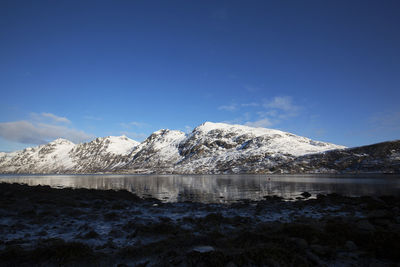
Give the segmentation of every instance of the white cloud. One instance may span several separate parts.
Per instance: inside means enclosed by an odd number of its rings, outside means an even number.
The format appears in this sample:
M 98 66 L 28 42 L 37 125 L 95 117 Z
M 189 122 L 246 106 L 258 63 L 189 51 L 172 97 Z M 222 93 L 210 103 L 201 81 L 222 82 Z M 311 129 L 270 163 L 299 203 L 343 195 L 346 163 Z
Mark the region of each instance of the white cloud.
M 288 112 L 297 112 L 300 108 L 300 107 L 293 104 L 292 102 L 292 98 L 288 96 L 279 96 L 275 97 L 270 101 L 265 102 L 263 106 L 268 109 L 277 109 L 282 110 Z
M 51 123 L 70 123 L 71 121 L 65 117 L 58 116 L 51 113 L 49 113 L 43 112 L 39 114 L 37 113 L 31 113 L 30 115 L 33 120 L 38 121 L 45 121 Z
M 240 105 L 243 107 L 257 107 L 261 105 L 258 103 L 252 102 L 250 103 L 244 103 Z
M 70 123 L 70 120 L 65 117 L 60 117 L 55 115 L 51 113 L 41 113 L 42 116 L 46 118 L 48 118 L 54 121 L 55 122 L 66 123 Z
M 232 124 L 244 124 L 244 122 L 249 121 L 251 117 L 251 114 L 248 112 L 244 112 L 242 115 L 231 120 L 226 120 L 222 121 L 223 123 Z
M 237 109 L 237 105 L 236 104 L 233 104 L 229 105 L 224 105 L 217 108 L 220 110 L 231 111 L 231 112 L 236 110 Z
M 251 102 L 239 104 L 234 104 L 221 106 L 217 109 L 221 110 L 234 111 L 239 109 L 244 114 L 239 117 L 232 120 L 225 120 L 225 122 L 230 123 L 244 124 L 248 126 L 259 127 L 270 127 L 283 121 L 299 115 L 302 109 L 302 107 L 294 104 L 292 97 L 288 96 L 276 96 L 271 99 L 258 102 Z
M 259 120 L 251 122 L 246 122 L 245 124 L 246 126 L 255 127 L 269 127 L 273 125 L 274 124 L 271 120 L 267 118 L 264 118 Z
M 263 106 L 264 110 L 259 112 L 259 115 L 262 116 L 269 117 L 273 117 L 280 120 L 285 120 L 289 118 L 299 116 L 301 109 L 302 111 L 302 107 L 294 104 L 293 101 L 292 97 L 286 96 L 276 96 L 272 100 L 266 101 L 268 100 L 264 100 Z
M 150 126 L 148 124 L 134 121 L 126 123 L 123 122 L 119 124 L 121 125 L 121 126 L 125 128 L 131 128 L 132 126 L 140 128 L 143 127 L 145 127 Z
M 64 138 L 76 143 L 87 141 L 95 137 L 82 131 L 64 126 L 48 124 L 44 123 L 34 123 L 24 120 L 20 121 L 0 123 L 0 136 L 5 139 L 11 141 L 28 144 L 43 144 L 55 139 L 60 138 Z
M 138 127 L 142 127 L 147 125 L 147 124 L 133 121 L 129 123 L 130 125 Z
M 258 115 L 261 117 L 277 117 L 278 115 L 278 111 L 276 110 L 269 110 L 267 111 L 258 111 L 257 114 Z

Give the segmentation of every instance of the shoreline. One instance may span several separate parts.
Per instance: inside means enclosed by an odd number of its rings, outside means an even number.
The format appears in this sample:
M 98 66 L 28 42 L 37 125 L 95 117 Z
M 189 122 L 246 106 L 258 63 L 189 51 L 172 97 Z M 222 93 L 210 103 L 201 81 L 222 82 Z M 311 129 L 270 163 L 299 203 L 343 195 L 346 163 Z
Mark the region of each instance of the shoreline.
M 140 176 L 155 175 L 166 176 L 170 175 L 187 176 L 217 175 L 229 176 L 232 175 L 244 175 L 267 176 L 310 176 L 316 175 L 327 176 L 341 176 L 345 177 L 364 176 L 371 176 L 378 175 L 400 177 L 400 172 L 378 172 L 380 171 L 372 172 L 357 172 L 352 172 L 290 172 L 274 173 L 262 172 L 258 173 L 254 172 L 225 173 L 200 173 L 162 172 L 158 173 L 154 172 L 65 172 L 55 173 L 39 172 L 29 173 L 7 172 L 0 172 L 0 176 L 19 176 L 17 175 L 26 176 L 32 176 L 39 175 L 43 176 L 60 175 L 72 175 L 76 176 L 83 175 L 134 175 Z
M 134 266 L 140 264 L 144 266 L 168 265 L 187 266 L 203 266 L 218 265 L 222 266 L 287 265 L 346 265 L 368 266 L 372 264 L 395 265 L 400 261 L 400 196 L 365 197 L 346 197 L 335 194 L 320 195 L 315 199 L 306 199 L 289 202 L 275 196 L 259 201 L 244 200 L 228 204 L 207 204 L 192 202 L 164 203 L 153 198 L 143 199 L 127 191 L 62 188 L 57 189 L 46 186 L 34 186 L 0 183 L 0 265 L 6 266 L 57 265 L 77 266 Z

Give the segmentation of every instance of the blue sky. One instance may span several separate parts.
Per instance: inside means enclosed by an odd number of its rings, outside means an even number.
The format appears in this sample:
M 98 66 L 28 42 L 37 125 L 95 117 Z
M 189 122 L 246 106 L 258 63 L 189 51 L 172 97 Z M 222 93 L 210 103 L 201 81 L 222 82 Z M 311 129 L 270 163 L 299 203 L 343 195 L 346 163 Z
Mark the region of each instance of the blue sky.
M 96 136 L 119 135 L 124 134 L 140 142 L 154 131 L 164 128 L 186 131 L 206 121 L 224 122 L 279 129 L 319 140 L 350 146 L 362 145 L 400 138 L 400 32 L 400 1 L 140 1 L 16 1 L 2 0 L 0 4 L 0 151 L 10 151 L 64 137 L 76 142 L 89 140 Z

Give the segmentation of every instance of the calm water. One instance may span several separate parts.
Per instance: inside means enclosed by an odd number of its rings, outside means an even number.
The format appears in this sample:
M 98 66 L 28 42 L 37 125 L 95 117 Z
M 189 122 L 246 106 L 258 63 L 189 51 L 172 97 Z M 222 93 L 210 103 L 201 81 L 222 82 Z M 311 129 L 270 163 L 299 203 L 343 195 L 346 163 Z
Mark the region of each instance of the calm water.
M 259 200 L 268 195 L 277 195 L 288 199 L 297 197 L 304 191 L 310 192 L 313 196 L 317 194 L 338 193 L 351 196 L 370 195 L 400 195 L 400 176 L 371 175 L 361 176 L 307 175 L 191 175 L 0 175 L 0 182 L 23 183 L 30 185 L 48 185 L 55 187 L 91 188 L 96 189 L 125 189 L 145 198 L 150 196 L 168 202 L 184 201 L 215 202 L 231 202 L 241 199 Z

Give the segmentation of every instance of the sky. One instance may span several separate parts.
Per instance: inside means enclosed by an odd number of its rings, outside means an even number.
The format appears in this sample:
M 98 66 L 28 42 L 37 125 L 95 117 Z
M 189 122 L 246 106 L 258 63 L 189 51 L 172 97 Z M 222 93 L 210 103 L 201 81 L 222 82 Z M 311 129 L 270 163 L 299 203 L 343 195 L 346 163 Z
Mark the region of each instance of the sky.
M 43 1 L 1 0 L 0 6 L 0 151 L 11 151 L 48 142 L 59 137 L 65 138 L 77 143 L 108 135 L 124 135 L 141 142 L 154 131 L 165 128 L 188 132 L 205 121 L 220 122 L 278 129 L 314 139 L 349 146 L 359 146 L 390 140 L 400 139 L 400 7 L 400 0 L 358 1 L 173 1 Z

